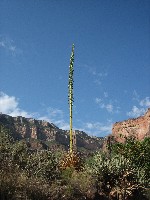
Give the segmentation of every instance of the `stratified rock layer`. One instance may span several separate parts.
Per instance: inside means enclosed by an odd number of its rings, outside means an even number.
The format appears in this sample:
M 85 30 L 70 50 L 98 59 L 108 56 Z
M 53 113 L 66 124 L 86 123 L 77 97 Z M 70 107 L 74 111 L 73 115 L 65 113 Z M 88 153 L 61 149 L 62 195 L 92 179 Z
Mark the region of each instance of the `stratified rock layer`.
M 120 122 L 118 122 L 113 125 L 112 132 L 112 136 L 119 142 L 123 141 L 123 137 L 121 139 L 120 137 L 120 133 L 122 136 L 128 136 L 126 137 L 132 136 L 139 140 L 143 140 L 146 137 L 150 137 L 150 107 L 147 112 L 142 116 L 134 119 L 130 119 Z
M 8 115 L 0 113 L 0 125 L 4 125 L 11 133 L 12 135 L 15 140 L 19 140 L 24 139 L 32 142 L 31 146 L 37 146 L 34 141 L 39 141 L 39 140 L 43 143 L 47 144 L 49 148 L 54 150 L 58 148 L 65 149 L 67 150 L 69 147 L 69 131 L 60 129 L 52 123 L 47 122 L 42 120 L 36 120 L 31 118 L 27 118 L 20 116 L 16 117 L 12 117 Z M 100 149 L 102 146 L 104 138 L 102 138 L 92 137 L 83 132 L 84 131 L 75 130 L 76 142 L 77 148 L 83 149 L 81 148 L 83 148 L 90 151 L 94 151 Z

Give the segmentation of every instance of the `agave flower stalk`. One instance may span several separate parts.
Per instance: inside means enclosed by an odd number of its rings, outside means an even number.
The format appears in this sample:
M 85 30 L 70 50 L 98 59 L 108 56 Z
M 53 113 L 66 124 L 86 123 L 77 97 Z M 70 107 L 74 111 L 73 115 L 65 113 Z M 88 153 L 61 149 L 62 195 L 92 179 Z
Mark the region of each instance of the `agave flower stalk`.
M 70 153 L 72 153 L 73 149 L 73 137 L 72 122 L 73 118 L 72 113 L 73 104 L 74 100 L 73 95 L 73 81 L 74 83 L 73 79 L 73 75 L 74 71 L 73 67 L 74 63 L 74 43 L 72 46 L 72 51 L 70 59 L 69 74 L 69 82 L 68 86 L 69 92 L 68 99 L 69 103 L 70 115 Z

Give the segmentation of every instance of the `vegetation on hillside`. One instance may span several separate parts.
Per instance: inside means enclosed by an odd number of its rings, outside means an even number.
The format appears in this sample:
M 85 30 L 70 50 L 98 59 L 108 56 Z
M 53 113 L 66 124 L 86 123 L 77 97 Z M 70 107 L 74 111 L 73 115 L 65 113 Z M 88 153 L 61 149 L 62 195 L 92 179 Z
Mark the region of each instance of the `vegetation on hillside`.
M 82 167 L 75 167 L 71 165 L 60 168 L 60 164 L 66 155 L 60 154 L 58 157 L 58 152 L 53 152 L 45 150 L 39 151 L 31 151 L 29 149 L 24 141 L 14 141 L 9 132 L 1 125 L 0 130 L 0 196 L 2 200 L 20 200 L 18 199 L 27 200 L 56 200 L 60 199 L 65 200 L 81 200 L 85 199 L 92 200 L 146 200 L 150 199 L 150 167 L 150 138 L 146 138 L 142 141 L 137 141 L 132 138 L 127 138 L 125 144 L 118 143 L 112 144 L 111 155 L 103 152 L 98 152 L 94 154 L 94 156 L 82 159 L 77 163 Z

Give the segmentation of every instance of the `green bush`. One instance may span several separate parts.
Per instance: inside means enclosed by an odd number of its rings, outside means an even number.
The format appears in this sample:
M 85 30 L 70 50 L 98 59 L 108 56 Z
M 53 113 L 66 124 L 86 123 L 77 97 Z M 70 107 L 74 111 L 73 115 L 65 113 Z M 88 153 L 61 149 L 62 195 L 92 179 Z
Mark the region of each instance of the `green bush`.
M 81 199 L 96 200 L 100 199 L 107 200 L 146 200 L 150 199 L 149 181 L 150 177 L 149 173 L 150 171 L 150 139 L 148 138 L 140 142 L 135 140 L 132 138 L 127 138 L 124 144 L 118 143 L 111 145 L 111 155 L 108 156 L 101 152 L 97 152 L 94 156 L 92 156 L 82 163 L 82 167 L 78 168 L 71 164 L 69 157 L 61 154 L 61 158 L 68 158 L 63 160 L 68 162 L 67 163 L 64 168 L 60 168 L 60 159 L 53 153 L 49 151 L 41 151 L 33 152 L 29 151 L 25 142 L 21 141 L 14 141 L 9 132 L 3 127 L 0 128 L 0 137 L 1 141 L 0 146 L 0 196 L 2 200 L 16 200 L 20 199 L 25 200 L 36 200 L 40 199 L 51 200 L 83 200 Z M 71 162 L 72 163 L 77 159 L 72 159 Z M 81 167 L 81 162 L 78 162 Z
M 136 166 L 145 172 L 145 184 L 147 181 L 147 187 L 149 182 L 150 184 L 150 138 L 146 138 L 142 141 L 139 141 L 134 138 L 124 138 L 126 139 L 125 143 L 117 143 L 112 146 L 112 151 L 114 155 L 117 154 L 122 155 L 130 161 L 133 165 L 134 166 Z
M 99 189 L 103 195 L 109 199 L 113 198 L 109 196 L 114 196 L 114 198 L 128 199 L 146 199 L 145 194 L 146 192 L 148 197 L 148 189 L 150 186 L 150 138 L 146 138 L 142 141 L 139 141 L 134 138 L 125 138 L 125 143 L 115 143 L 111 145 L 111 153 L 108 157 L 103 155 L 99 153 L 94 156 L 93 164 L 91 168 L 92 172 L 96 178 L 97 184 Z M 121 197 L 116 197 L 119 195 Z
M 59 175 L 58 164 L 57 160 L 54 155 L 49 151 L 38 151 L 40 152 L 33 153 L 30 155 L 29 155 L 25 169 L 28 175 L 28 177 L 33 176 L 37 177 L 41 177 L 47 180 L 47 181 L 51 181 L 56 179 Z

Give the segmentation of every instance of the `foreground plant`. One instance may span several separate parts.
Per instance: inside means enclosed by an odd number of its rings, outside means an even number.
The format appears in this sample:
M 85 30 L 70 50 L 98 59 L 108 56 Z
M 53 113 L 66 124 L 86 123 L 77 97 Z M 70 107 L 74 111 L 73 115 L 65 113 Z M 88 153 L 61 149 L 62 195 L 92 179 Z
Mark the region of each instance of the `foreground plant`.
M 74 61 L 74 43 L 72 46 L 72 51 L 70 59 L 69 71 L 69 75 L 68 92 L 68 98 L 70 114 L 70 150 L 67 154 L 66 153 L 64 157 L 60 162 L 59 167 L 62 169 L 66 169 L 67 167 L 72 168 L 79 169 L 81 164 L 81 159 L 79 155 L 76 151 L 74 147 L 73 146 L 73 129 L 72 127 L 73 115 L 72 111 L 74 98 L 73 97 L 73 82 L 74 82 L 73 78 L 74 68 L 73 69 Z
M 147 182 L 147 186 L 149 182 L 150 184 L 150 138 L 148 137 L 146 138 L 142 141 L 137 140 L 133 137 L 125 137 L 125 143 L 117 143 L 112 146 L 112 150 L 114 154 L 118 154 L 123 156 L 129 160 L 134 165 L 145 171 L 145 181 Z
M 69 103 L 70 115 L 70 154 L 73 150 L 73 135 L 72 137 L 73 133 L 71 132 L 73 132 L 72 127 L 72 119 L 73 121 L 72 116 L 73 118 L 72 114 L 73 100 L 74 102 L 73 93 L 73 81 L 74 83 L 73 79 L 73 75 L 74 71 L 73 67 L 74 63 L 74 43 L 72 46 L 72 51 L 70 60 L 69 73 L 69 82 L 68 87 L 69 91 L 68 98 Z
M 59 164 L 59 168 L 63 170 L 67 168 L 73 168 L 77 170 L 81 170 L 82 168 L 82 162 L 80 154 L 74 151 L 70 152 L 69 152 L 65 154 L 63 158 L 60 162 Z
M 111 159 L 104 157 L 101 153 L 97 153 L 94 157 L 93 161 L 93 165 L 89 167 L 89 170 L 95 180 L 96 185 L 98 193 L 101 198 L 120 200 L 139 199 L 145 199 L 147 198 L 143 195 L 146 191 L 146 179 L 145 172 L 143 168 L 142 169 L 135 165 L 128 159 L 121 155 L 115 155 L 111 157 Z

